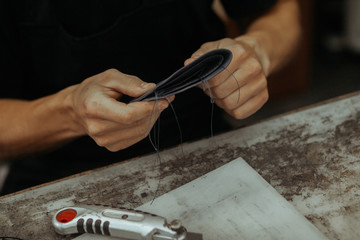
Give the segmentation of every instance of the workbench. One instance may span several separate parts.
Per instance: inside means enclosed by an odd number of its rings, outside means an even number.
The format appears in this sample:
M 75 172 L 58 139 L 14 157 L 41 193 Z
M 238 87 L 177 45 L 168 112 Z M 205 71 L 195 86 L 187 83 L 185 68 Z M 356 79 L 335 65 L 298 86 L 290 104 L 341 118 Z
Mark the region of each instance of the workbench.
M 259 123 L 207 139 L 191 143 L 185 143 L 180 146 L 153 154 L 132 159 L 99 169 L 93 170 L 6 196 L 0 197 L 0 236 L 10 236 L 25 239 L 71 239 L 70 236 L 60 236 L 55 233 L 51 223 L 52 215 L 61 208 L 79 203 L 99 203 L 130 208 L 135 208 L 151 200 L 217 168 L 238 157 L 244 158 L 249 164 L 302 214 L 330 239 L 360 239 L 360 92 L 355 93 L 268 119 Z

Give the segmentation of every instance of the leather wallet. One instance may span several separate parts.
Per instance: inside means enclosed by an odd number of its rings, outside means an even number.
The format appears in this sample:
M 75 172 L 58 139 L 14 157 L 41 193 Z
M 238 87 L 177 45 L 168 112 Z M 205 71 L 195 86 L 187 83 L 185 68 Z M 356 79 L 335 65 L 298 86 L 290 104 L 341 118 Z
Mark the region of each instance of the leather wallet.
M 155 88 L 152 89 L 141 96 L 132 100 L 131 102 L 142 101 L 150 101 L 165 98 L 185 91 L 191 88 L 207 81 L 215 76 L 225 69 L 230 63 L 232 59 L 232 54 L 230 50 L 224 49 L 217 49 L 206 53 L 195 60 L 189 64 L 181 68 L 164 80 L 158 83 Z

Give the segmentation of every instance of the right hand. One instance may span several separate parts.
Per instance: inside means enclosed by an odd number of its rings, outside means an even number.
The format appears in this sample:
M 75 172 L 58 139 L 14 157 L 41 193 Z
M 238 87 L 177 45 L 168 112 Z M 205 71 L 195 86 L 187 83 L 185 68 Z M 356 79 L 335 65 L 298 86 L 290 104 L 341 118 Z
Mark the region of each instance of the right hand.
M 77 123 L 78 129 L 84 134 L 88 135 L 100 146 L 104 147 L 113 152 L 126 148 L 138 142 L 147 136 L 152 127 L 162 111 L 168 107 L 169 103 L 174 100 L 174 96 L 170 97 L 168 100 L 164 99 L 153 102 L 135 102 L 127 104 L 117 100 L 124 94 L 133 97 L 138 97 L 156 86 L 154 83 L 146 83 L 135 76 L 124 74 L 114 69 L 110 69 L 87 79 L 75 87 L 72 96 L 74 119 Z

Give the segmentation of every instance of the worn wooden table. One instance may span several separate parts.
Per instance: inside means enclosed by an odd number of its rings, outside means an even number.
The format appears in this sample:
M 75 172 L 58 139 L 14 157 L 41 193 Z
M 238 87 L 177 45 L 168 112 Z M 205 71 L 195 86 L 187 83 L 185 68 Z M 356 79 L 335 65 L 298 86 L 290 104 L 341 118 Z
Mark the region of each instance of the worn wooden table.
M 100 203 L 133 208 L 153 199 L 155 195 L 160 195 L 184 184 L 238 157 L 242 157 L 300 212 L 330 239 L 360 239 L 360 92 L 343 97 L 273 118 L 263 122 L 208 139 L 182 145 L 182 151 L 179 147 L 161 152 L 161 166 L 156 154 L 146 156 L 88 172 L 55 182 L 0 198 L 0 235 L 16 237 L 24 239 L 71 239 L 56 234 L 51 225 L 51 218 L 55 211 L 63 207 L 79 203 Z

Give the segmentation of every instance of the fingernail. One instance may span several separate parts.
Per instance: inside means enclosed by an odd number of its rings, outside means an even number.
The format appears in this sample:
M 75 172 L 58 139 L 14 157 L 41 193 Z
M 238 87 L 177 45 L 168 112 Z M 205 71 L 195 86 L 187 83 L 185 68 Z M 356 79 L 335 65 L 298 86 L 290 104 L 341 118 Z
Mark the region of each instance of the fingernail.
M 140 88 L 145 89 L 149 86 L 149 84 L 144 82 L 142 84 L 141 82 Z
M 156 85 L 153 83 L 149 83 L 143 82 L 142 84 L 141 82 L 140 88 L 145 89 L 149 88 L 151 85 Z

